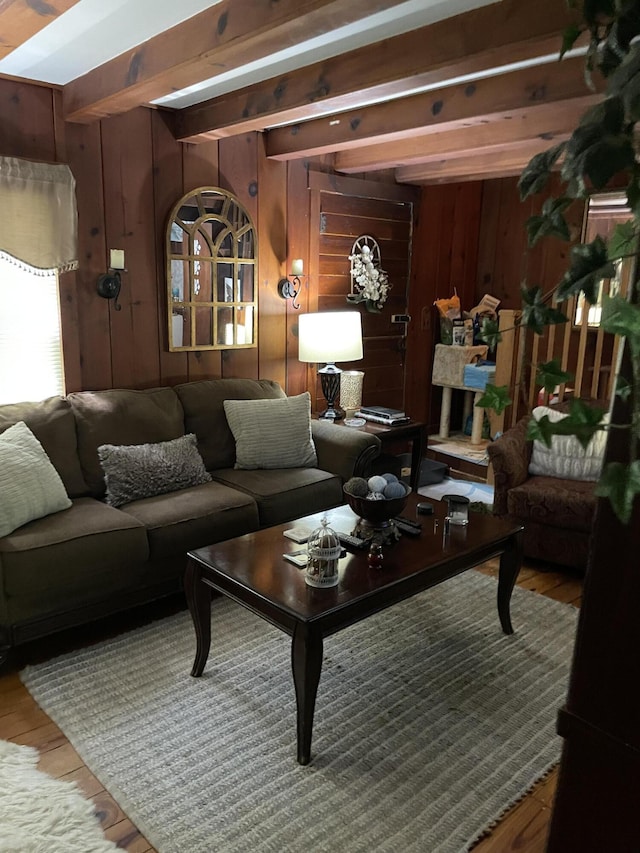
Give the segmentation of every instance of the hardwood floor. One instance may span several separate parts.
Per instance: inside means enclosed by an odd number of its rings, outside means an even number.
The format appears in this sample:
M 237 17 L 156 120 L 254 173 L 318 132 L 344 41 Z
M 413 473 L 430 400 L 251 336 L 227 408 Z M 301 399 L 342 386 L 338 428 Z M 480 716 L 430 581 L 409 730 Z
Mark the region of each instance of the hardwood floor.
M 64 651 L 125 630 L 137 622 L 162 615 L 155 606 L 106 622 L 101 625 L 79 629 L 21 649 L 19 659 L 0 673 L 0 739 L 35 746 L 41 753 L 39 768 L 57 778 L 76 781 L 86 796 L 92 799 L 105 834 L 123 850 L 133 853 L 155 853 L 154 849 L 130 821 L 115 801 L 88 769 L 60 730 L 37 705 L 20 680 L 18 671 L 23 665 L 56 655 Z M 499 824 L 472 849 L 476 853 L 543 853 L 545 845 L 556 782 L 556 770 L 540 783 L 522 801 L 512 808 Z M 582 580 L 572 571 L 541 571 L 539 566 L 525 564 L 518 577 L 518 585 L 546 596 L 579 607 L 582 593 Z M 498 567 L 495 559 L 477 569 L 486 574 L 497 576 Z M 167 613 L 183 605 L 178 600 L 163 602 L 159 607 Z

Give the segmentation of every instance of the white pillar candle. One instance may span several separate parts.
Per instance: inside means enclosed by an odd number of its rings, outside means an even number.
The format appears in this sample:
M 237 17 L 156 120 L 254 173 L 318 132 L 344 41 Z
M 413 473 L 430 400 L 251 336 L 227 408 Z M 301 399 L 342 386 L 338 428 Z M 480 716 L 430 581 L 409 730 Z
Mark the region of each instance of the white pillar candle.
M 303 259 L 294 259 L 292 262 L 292 275 L 302 275 L 304 267 L 303 263 Z
M 110 249 L 110 269 L 116 269 L 123 270 L 125 269 L 124 250 L 118 249 Z

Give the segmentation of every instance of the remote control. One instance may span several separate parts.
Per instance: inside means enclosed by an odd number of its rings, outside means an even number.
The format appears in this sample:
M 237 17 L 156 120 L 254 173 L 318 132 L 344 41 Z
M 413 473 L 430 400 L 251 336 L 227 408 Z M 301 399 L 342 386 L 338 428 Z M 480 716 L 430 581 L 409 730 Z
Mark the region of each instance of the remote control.
M 408 525 L 417 529 L 421 530 L 422 526 L 421 524 L 407 517 L 403 516 L 396 516 L 393 520 L 397 523 Z
M 396 526 L 401 532 L 411 536 L 419 536 L 421 533 L 421 525 L 414 526 L 413 524 L 407 523 L 403 520 L 396 518 L 393 520 Z
M 365 540 L 359 538 L 350 534 L 339 531 L 335 532 L 342 546 L 351 550 L 362 550 L 369 547 L 369 543 Z

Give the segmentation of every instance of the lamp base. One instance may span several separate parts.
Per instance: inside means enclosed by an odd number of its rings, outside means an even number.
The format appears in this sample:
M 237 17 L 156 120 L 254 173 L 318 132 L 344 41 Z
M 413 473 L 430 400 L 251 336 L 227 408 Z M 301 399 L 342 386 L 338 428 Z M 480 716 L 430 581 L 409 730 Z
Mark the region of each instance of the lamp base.
M 318 419 L 337 420 L 343 419 L 346 413 L 338 406 L 333 407 L 329 407 L 322 412 L 317 415 Z
M 332 363 L 328 363 L 325 367 L 321 368 L 318 372 L 321 382 L 322 392 L 328 407 L 317 416 L 322 419 L 339 420 L 343 418 L 345 413 L 336 402 L 339 396 L 341 369 Z

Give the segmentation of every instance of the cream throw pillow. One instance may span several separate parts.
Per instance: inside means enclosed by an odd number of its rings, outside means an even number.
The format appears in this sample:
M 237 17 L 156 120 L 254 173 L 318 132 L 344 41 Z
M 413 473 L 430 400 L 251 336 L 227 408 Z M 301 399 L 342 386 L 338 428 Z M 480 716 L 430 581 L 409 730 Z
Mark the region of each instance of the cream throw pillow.
M 311 406 L 309 392 L 297 396 L 275 399 L 243 400 L 224 400 L 225 413 L 236 444 L 236 456 L 235 469 L 269 469 L 317 466 L 317 457 L 311 431 Z
M 38 440 L 24 422 L 20 421 L 10 427 L 0 435 L 0 537 L 4 537 L 28 522 L 68 508 L 72 505 L 61 479 Z
M 607 436 L 606 430 L 598 430 L 585 449 L 575 436 L 553 436 L 551 447 L 547 447 L 543 441 L 534 440 L 529 472 L 533 474 L 574 480 L 595 481 L 599 479 L 602 467 Z M 537 421 L 547 414 L 550 421 L 556 423 L 568 415 L 546 406 L 540 406 L 533 409 L 532 415 Z M 609 423 L 609 414 L 603 417 L 603 423 Z

